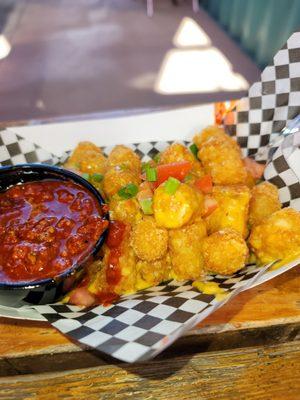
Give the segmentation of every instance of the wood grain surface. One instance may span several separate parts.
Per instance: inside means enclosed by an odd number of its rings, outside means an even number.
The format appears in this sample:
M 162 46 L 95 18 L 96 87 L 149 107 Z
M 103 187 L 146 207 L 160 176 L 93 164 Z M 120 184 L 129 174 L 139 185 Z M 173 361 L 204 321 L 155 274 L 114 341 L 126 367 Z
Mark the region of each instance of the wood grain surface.
M 65 372 L 24 376 L 0 379 L 0 399 L 87 399 L 91 400 L 98 399 L 108 400 L 115 399 L 144 399 L 187 400 L 194 399 L 217 400 L 228 399 L 275 400 L 279 399 L 290 400 L 299 400 L 300 386 L 300 341 L 277 346 L 249 348 L 174 357 L 172 359 L 156 360 L 145 364 L 116 366 L 107 364 L 94 368 Z

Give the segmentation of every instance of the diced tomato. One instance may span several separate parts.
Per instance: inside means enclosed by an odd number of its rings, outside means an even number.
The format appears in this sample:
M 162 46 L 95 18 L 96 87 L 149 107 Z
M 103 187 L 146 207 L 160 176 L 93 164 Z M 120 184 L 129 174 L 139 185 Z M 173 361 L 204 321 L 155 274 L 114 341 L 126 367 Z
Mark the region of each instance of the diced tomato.
M 158 181 L 154 182 L 155 186 L 156 187 L 167 180 L 170 176 L 171 177 L 175 178 L 181 181 L 186 177 L 191 170 L 192 168 L 192 163 L 188 161 L 184 161 L 180 162 L 172 163 L 168 164 L 164 164 L 157 166 L 157 180 Z
M 244 160 L 244 164 L 248 172 L 256 179 L 260 179 L 262 176 L 265 168 L 265 164 L 261 164 L 252 159 L 248 157 L 247 156 Z
M 212 178 L 210 175 L 206 175 L 201 178 L 197 180 L 196 180 L 194 184 L 196 188 L 200 190 L 204 193 L 207 194 L 212 192 L 213 184 Z
M 82 306 L 88 307 L 92 305 L 96 302 L 96 300 L 95 296 L 91 293 L 90 293 L 86 287 L 77 287 L 71 294 L 69 301 L 69 303 L 77 305 Z
M 211 196 L 205 196 L 204 203 L 204 211 L 203 216 L 206 217 L 210 215 L 218 206 L 218 204 L 216 200 Z
M 123 222 L 119 221 L 111 221 L 109 226 L 109 230 L 107 239 L 106 243 L 109 248 L 111 248 L 118 247 L 122 241 L 126 226 Z

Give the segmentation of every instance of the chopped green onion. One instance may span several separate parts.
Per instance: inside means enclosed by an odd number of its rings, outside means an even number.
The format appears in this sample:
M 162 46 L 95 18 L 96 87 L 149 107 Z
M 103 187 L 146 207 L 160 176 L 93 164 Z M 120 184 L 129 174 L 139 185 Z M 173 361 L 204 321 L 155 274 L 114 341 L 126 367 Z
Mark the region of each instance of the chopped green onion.
M 152 199 L 150 198 L 146 198 L 148 199 L 143 199 L 139 201 L 141 207 L 144 214 L 149 215 L 153 214 L 152 203 Z
M 90 178 L 90 174 L 88 173 L 82 173 L 81 175 L 84 179 L 89 180 Z
M 118 195 L 123 199 L 129 199 L 133 197 L 138 193 L 138 189 L 137 185 L 130 183 L 129 184 L 123 187 L 118 191 Z
M 151 182 L 155 182 L 157 179 L 157 172 L 156 168 L 149 167 L 147 168 L 146 169 L 146 177 L 147 181 Z
M 175 193 L 180 185 L 180 181 L 175 178 L 171 177 L 169 177 L 167 181 L 165 183 L 164 188 L 166 192 L 170 195 L 176 194 Z
M 153 161 L 154 160 L 156 164 L 158 164 L 160 160 L 160 155 L 161 157 L 160 153 L 158 153 L 153 157 Z
M 122 171 L 127 171 L 128 170 L 128 166 L 124 163 L 122 164 L 119 165 L 119 166 Z
M 190 151 L 192 152 L 196 159 L 198 159 L 198 155 L 197 157 L 198 151 L 198 146 L 197 148 L 196 144 L 193 143 L 193 144 L 189 146 Z
M 96 173 L 92 174 L 92 177 L 91 177 L 93 181 L 97 182 L 101 182 L 103 180 L 104 176 L 102 174 L 98 173 Z
M 142 171 L 142 173 L 145 173 L 148 168 L 151 167 L 149 163 L 150 162 L 142 162 L 142 167 L 141 165 Z

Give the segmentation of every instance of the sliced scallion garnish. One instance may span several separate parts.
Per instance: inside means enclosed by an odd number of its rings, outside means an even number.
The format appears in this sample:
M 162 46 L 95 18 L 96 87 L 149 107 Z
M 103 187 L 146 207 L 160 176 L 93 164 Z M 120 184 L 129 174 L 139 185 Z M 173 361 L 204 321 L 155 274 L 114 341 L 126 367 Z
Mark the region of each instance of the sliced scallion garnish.
M 149 215 L 153 214 L 152 203 L 152 199 L 150 198 L 146 198 L 148 199 L 143 199 L 139 201 L 141 207 L 144 214 Z
M 180 181 L 175 178 L 171 177 L 170 176 L 166 182 L 165 181 L 164 187 L 165 191 L 170 195 L 176 194 L 175 193 L 180 185 Z
M 138 193 L 138 189 L 137 185 L 133 184 L 134 183 L 130 183 L 120 189 L 118 192 L 118 195 L 123 199 L 129 199 L 133 197 Z
M 90 178 L 90 174 L 88 173 L 82 173 L 81 175 L 84 179 L 89 180 Z
M 193 144 L 189 146 L 190 151 L 192 152 L 196 159 L 198 159 L 198 146 L 197 148 L 196 144 L 193 143 Z
M 91 177 L 93 181 L 97 182 L 101 182 L 103 180 L 104 176 L 102 174 L 98 173 L 93 173 Z
M 158 153 L 153 157 L 153 161 L 154 160 L 156 164 L 158 164 L 160 160 L 160 153 Z
M 146 177 L 147 181 L 151 182 L 155 182 L 157 179 L 157 172 L 156 168 L 148 167 L 147 167 L 145 171 L 146 173 Z

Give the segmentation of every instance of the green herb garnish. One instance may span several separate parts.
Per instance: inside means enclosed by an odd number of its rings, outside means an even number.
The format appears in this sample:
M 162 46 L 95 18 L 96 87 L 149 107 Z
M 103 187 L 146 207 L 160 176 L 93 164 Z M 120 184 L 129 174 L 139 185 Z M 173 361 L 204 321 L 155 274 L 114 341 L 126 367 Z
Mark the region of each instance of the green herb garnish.
M 153 159 L 157 165 L 159 163 L 161 155 L 162 154 L 158 153 L 153 157 Z
M 82 173 L 81 175 L 84 179 L 89 180 L 90 178 L 90 174 L 88 173 Z
M 197 148 L 196 144 L 193 143 L 193 144 L 189 146 L 190 151 L 191 151 L 196 159 L 198 159 L 198 146 Z
M 123 187 L 118 191 L 118 195 L 123 199 L 129 199 L 133 197 L 138 193 L 138 189 L 137 185 L 130 183 L 129 184 Z
M 149 199 L 143 199 L 139 201 L 141 207 L 144 214 L 149 215 L 153 214 L 152 203 L 153 203 L 151 198 L 147 198 Z
M 102 174 L 98 173 L 93 173 L 91 177 L 92 180 L 96 182 L 101 182 L 103 180 L 104 176 Z
M 164 187 L 165 191 L 170 195 L 176 194 L 175 193 L 180 185 L 180 181 L 175 178 L 171 177 L 170 176 L 166 182 L 165 181 Z
M 146 171 L 146 177 L 147 181 L 151 182 L 155 182 L 157 179 L 157 172 L 156 168 L 153 168 L 149 166 L 148 168 L 147 166 L 145 173 Z

